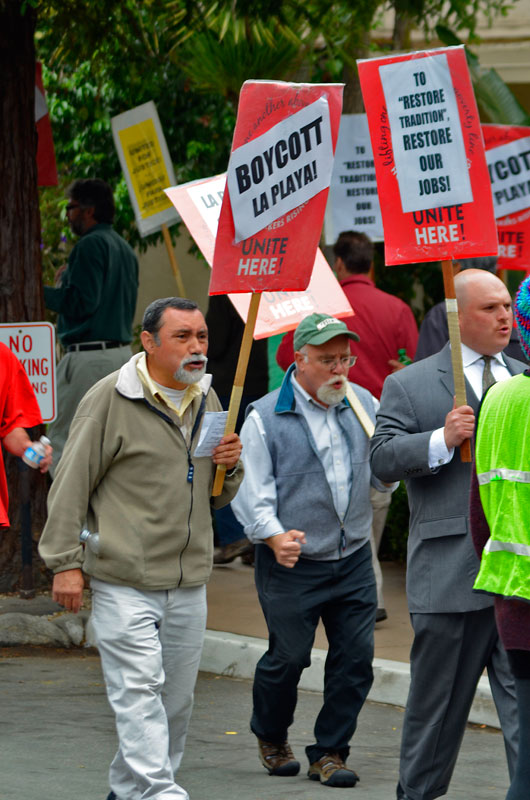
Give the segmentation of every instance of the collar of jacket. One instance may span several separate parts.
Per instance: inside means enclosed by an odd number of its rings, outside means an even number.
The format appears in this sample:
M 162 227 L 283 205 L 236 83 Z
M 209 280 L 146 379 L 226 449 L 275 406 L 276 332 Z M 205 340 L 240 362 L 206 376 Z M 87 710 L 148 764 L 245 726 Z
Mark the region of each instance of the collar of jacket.
M 345 278 L 340 281 L 339 282 L 342 287 L 349 284 L 358 283 L 362 283 L 373 287 L 375 286 L 374 282 L 370 279 L 366 273 L 351 273 Z
M 115 387 L 118 392 L 125 397 L 132 400 L 143 400 L 145 397 L 144 387 L 140 379 L 137 371 L 136 364 L 142 353 L 139 353 L 134 355 L 120 368 L 116 382 Z M 212 374 L 206 374 L 199 382 L 199 386 L 204 396 L 208 394 L 212 381 Z
M 292 385 L 291 378 L 297 365 L 293 362 L 288 369 L 283 379 L 274 411 L 279 414 L 284 413 L 299 413 L 296 409 L 296 402 L 294 394 L 294 390 Z M 339 408 L 348 408 L 351 406 L 346 398 L 339 404 Z

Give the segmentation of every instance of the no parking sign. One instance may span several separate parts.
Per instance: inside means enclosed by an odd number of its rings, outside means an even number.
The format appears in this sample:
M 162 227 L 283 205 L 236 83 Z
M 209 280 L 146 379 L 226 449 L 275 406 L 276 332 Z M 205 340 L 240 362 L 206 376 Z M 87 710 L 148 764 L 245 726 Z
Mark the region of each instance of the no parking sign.
M 55 364 L 55 333 L 54 328 L 49 322 L 36 322 L 34 323 L 22 323 L 0 324 L 0 341 L 8 347 L 18 358 L 25 370 L 36 396 L 44 423 L 51 422 L 55 419 L 57 412 Z

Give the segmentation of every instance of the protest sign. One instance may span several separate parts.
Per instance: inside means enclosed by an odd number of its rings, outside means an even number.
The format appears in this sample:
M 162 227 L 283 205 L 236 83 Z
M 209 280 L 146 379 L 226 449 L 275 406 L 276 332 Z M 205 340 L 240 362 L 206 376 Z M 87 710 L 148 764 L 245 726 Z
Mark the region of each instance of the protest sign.
M 374 241 L 383 240 L 383 228 L 377 188 L 374 162 L 366 114 L 348 114 L 341 117 L 339 132 L 324 224 L 326 245 L 333 245 L 342 231 L 352 230 L 363 232 Z
M 450 339 L 456 407 L 467 403 L 452 265 L 452 258 L 497 255 L 497 238 L 488 173 L 478 113 L 470 80 L 463 46 L 459 46 L 358 62 L 360 81 L 368 119 L 375 163 L 379 196 L 385 198 L 382 204 L 386 265 L 441 260 Z M 471 461 L 469 441 L 460 447 L 461 461 Z
M 185 297 L 184 287 L 167 226 L 180 221 L 174 207 L 163 192 L 165 188 L 175 183 L 175 174 L 154 102 L 150 101 L 111 119 L 115 145 L 126 181 L 140 235 L 144 237 L 160 230 L 163 236 L 171 266 L 180 296 Z
M 304 290 L 309 283 L 323 221 L 340 119 L 343 86 L 338 84 L 297 84 L 248 80 L 242 87 L 227 179 L 228 191 L 224 192 L 213 261 L 210 294 L 237 292 L 288 291 Z
M 497 254 L 497 241 L 491 194 L 478 113 L 467 67 L 464 50 L 461 46 L 360 61 L 358 65 L 362 91 L 368 118 L 376 171 L 379 197 L 384 197 L 382 208 L 385 244 L 385 260 L 388 265 Z
M 300 292 L 263 292 L 254 332 L 254 339 L 265 338 L 295 328 L 304 317 L 314 312 L 325 313 L 339 318 L 353 315 L 353 311 L 344 293 L 321 252 L 318 248 L 308 289 Z M 219 216 L 226 183 L 226 174 L 169 188 L 166 192 L 210 266 L 212 262 Z M 243 320 L 247 319 L 251 295 L 247 293 L 229 293 L 229 297 Z
M 21 363 L 28 377 L 37 400 L 43 421 L 51 422 L 56 418 L 57 410 L 55 363 L 55 328 L 48 322 L 0 323 L 0 341 L 8 347 L 17 357 Z
M 178 214 L 165 195 L 163 189 L 175 183 L 175 175 L 155 105 L 151 101 L 111 118 L 112 129 L 115 145 L 126 181 L 138 228 L 142 237 L 160 230 L 162 224 L 171 225 L 179 220 Z
M 227 173 L 227 188 L 224 193 L 217 233 L 209 292 L 215 294 L 252 292 L 230 401 L 226 434 L 234 432 L 262 291 L 304 291 L 309 284 L 324 215 L 342 107 L 343 85 L 294 84 L 263 81 L 246 81 L 241 90 L 231 155 Z M 218 464 L 212 494 L 217 497 L 222 490 L 226 469 Z
M 498 269 L 527 269 L 530 264 L 530 127 L 518 126 L 483 124 L 482 128 L 491 183 L 498 238 Z

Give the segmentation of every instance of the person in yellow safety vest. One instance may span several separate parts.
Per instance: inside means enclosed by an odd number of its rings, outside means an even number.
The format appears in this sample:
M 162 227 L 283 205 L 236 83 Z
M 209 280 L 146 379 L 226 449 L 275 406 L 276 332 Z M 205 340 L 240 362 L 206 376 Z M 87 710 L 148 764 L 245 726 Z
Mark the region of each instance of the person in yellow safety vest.
M 483 399 L 477 424 L 474 472 L 471 485 L 470 518 L 473 541 L 481 560 L 481 567 L 474 585 L 474 590 L 495 595 L 495 615 L 500 638 L 506 650 L 515 681 L 519 721 L 519 752 L 516 768 L 506 800 L 528 800 L 530 783 L 530 370 L 491 387 Z M 515 316 L 523 350 L 530 357 L 530 276 L 520 286 L 515 303 Z

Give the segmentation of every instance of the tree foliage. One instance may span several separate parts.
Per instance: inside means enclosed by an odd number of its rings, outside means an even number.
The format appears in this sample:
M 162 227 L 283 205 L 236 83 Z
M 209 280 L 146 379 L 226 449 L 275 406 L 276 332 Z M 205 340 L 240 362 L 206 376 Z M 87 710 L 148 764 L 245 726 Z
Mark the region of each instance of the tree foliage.
M 431 37 L 440 23 L 474 37 L 479 15 L 487 18 L 506 13 L 510 0 L 410 0 L 345 0 L 331 4 L 322 0 L 204 0 L 31 0 L 38 12 L 37 51 L 45 66 L 44 73 L 61 177 L 60 188 L 42 191 L 44 264 L 47 278 L 63 260 L 71 238 L 64 216 L 64 187 L 75 177 L 100 176 L 115 187 L 117 206 L 116 228 L 134 245 L 146 248 L 158 235 L 141 240 L 136 229 L 126 187 L 113 144 L 110 117 L 152 99 L 157 106 L 179 183 L 213 174 L 226 169 L 240 85 L 248 78 L 281 78 L 328 81 L 346 80 L 345 111 L 362 111 L 355 59 L 369 54 L 370 32 L 376 30 L 382 11 L 393 9 L 403 28 L 395 31 L 396 45 L 411 26 L 421 27 Z M 413 292 L 403 270 L 398 281 L 386 270 L 379 270 L 382 285 L 407 297 Z M 427 307 L 437 298 L 428 292 Z
M 492 25 L 495 19 L 500 15 L 505 16 L 518 0 L 447 0 L 443 3 L 438 0 L 390 0 L 389 7 L 393 8 L 397 18 L 404 18 L 423 31 L 428 40 L 436 35 L 436 28 L 441 25 L 456 32 L 466 35 L 470 42 L 477 40 L 477 27 L 480 22 Z

